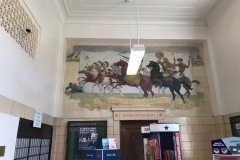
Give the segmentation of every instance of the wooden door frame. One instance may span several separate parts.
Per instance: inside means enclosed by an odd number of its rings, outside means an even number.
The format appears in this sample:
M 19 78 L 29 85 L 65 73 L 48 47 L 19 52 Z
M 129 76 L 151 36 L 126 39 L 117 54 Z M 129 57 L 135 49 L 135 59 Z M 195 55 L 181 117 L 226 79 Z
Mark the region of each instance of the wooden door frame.
M 166 107 L 164 106 L 144 105 L 119 105 L 115 106 L 112 106 L 113 116 L 113 138 L 114 136 L 117 140 L 118 147 L 121 148 L 120 139 L 120 121 L 129 120 L 155 120 L 158 122 L 163 122 L 164 118 L 164 113 L 166 109 Z
M 121 145 L 122 143 L 120 150 L 121 148 L 122 159 L 125 160 L 130 158 L 131 159 L 137 159 L 142 160 L 141 158 L 144 154 L 143 143 L 141 131 L 141 127 L 149 125 L 151 123 L 156 123 L 159 121 L 155 120 L 121 120 L 120 123 L 120 137 Z M 130 134 L 126 134 L 127 132 L 130 133 L 130 132 L 134 132 L 134 135 L 130 136 L 128 135 Z M 129 144 L 134 144 L 138 146 L 130 147 L 129 149 Z M 139 150 L 139 147 L 143 149 Z M 135 140 L 137 140 L 136 142 L 135 144 Z M 140 135 L 140 140 L 139 138 Z M 134 141 L 133 139 L 134 136 Z M 139 155 L 140 157 L 138 157 Z M 134 157 L 131 157 L 132 156 Z

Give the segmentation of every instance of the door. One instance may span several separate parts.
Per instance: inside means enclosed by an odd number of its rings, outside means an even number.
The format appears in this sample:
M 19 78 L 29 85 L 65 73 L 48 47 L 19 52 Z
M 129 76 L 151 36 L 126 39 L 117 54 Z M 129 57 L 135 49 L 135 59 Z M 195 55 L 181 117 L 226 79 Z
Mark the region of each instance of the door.
M 141 131 L 141 126 L 147 126 L 151 123 L 157 123 L 157 121 L 150 121 L 142 120 L 144 121 L 137 120 L 139 121 L 120 121 L 120 139 L 122 156 L 122 160 L 143 160 L 143 143 Z

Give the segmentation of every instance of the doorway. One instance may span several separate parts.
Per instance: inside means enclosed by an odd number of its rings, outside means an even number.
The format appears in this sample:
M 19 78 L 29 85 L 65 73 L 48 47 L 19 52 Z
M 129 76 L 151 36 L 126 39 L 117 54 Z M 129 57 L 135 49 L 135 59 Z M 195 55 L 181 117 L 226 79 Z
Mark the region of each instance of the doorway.
M 143 153 L 143 143 L 141 131 L 141 126 L 145 126 L 150 124 L 151 123 L 156 123 L 159 121 L 155 120 L 140 120 L 134 121 L 136 120 L 133 120 L 129 121 L 120 121 L 120 140 L 121 146 L 122 160 L 143 160 L 144 158 Z

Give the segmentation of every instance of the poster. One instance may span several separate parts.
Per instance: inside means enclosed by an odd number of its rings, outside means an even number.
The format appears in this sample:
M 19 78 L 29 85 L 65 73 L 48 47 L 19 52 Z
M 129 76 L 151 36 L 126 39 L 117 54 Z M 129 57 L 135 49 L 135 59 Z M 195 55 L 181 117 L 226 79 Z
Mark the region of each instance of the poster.
M 91 149 L 95 149 L 97 144 L 98 133 L 96 131 L 96 127 L 82 127 L 81 129 L 80 127 L 79 134 L 79 150 Z
M 67 130 L 67 140 L 66 155 L 66 159 L 72 160 L 73 159 L 83 159 L 83 154 L 82 154 L 85 148 L 88 149 L 90 148 L 87 145 L 87 131 L 91 132 L 96 133 L 95 137 L 97 136 L 97 140 L 96 149 L 102 149 L 102 141 L 101 141 L 103 137 L 107 137 L 107 121 L 68 121 Z M 86 128 L 92 128 L 91 131 L 90 131 Z M 94 134 L 92 134 L 92 139 L 94 139 L 93 136 L 94 138 Z M 84 135 L 86 139 L 82 139 L 80 138 L 84 138 Z M 83 136 L 80 135 L 82 134 Z M 91 140 L 91 135 L 90 138 Z
M 117 142 L 116 138 L 104 138 L 103 137 L 102 142 L 103 149 L 117 149 Z

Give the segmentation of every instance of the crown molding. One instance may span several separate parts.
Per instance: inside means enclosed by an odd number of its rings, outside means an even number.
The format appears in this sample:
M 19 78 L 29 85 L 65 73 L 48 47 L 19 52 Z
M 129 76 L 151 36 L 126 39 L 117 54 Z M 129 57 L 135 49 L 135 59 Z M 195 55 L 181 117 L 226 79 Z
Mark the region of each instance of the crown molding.
M 89 24 L 114 24 L 112 25 L 135 23 L 136 19 L 136 8 L 135 4 L 130 4 L 125 2 L 114 4 L 115 3 L 107 4 L 99 4 L 94 2 L 94 4 L 84 4 L 80 1 L 76 1 L 75 0 L 73 4 L 70 0 L 54 0 L 55 3 L 61 16 L 62 21 L 65 25 L 66 23 Z M 197 7 L 195 3 L 187 6 L 176 5 L 170 6 L 167 5 L 157 6 L 153 4 L 151 5 L 143 5 L 146 3 L 139 5 L 139 23 L 147 24 L 166 25 L 191 25 L 195 26 L 204 25 L 205 27 L 205 18 L 211 7 L 217 0 L 212 0 L 208 2 L 205 1 L 199 2 Z M 203 11 L 198 7 L 203 7 Z M 166 8 L 168 12 L 163 12 Z M 176 10 L 181 10 L 181 12 L 177 12 Z M 97 7 L 94 9 L 91 7 Z M 79 6 L 75 5 L 79 4 Z M 105 10 L 102 8 L 106 8 Z
M 64 23 L 68 15 L 67 10 L 65 7 L 65 5 L 63 1 L 59 0 L 54 0 L 54 3 L 61 18 L 62 23 Z
M 221 15 L 224 10 L 233 0 L 218 0 L 210 10 L 206 16 L 205 17 L 206 24 L 209 26 L 211 26 L 211 25 L 214 21 L 217 18 Z

